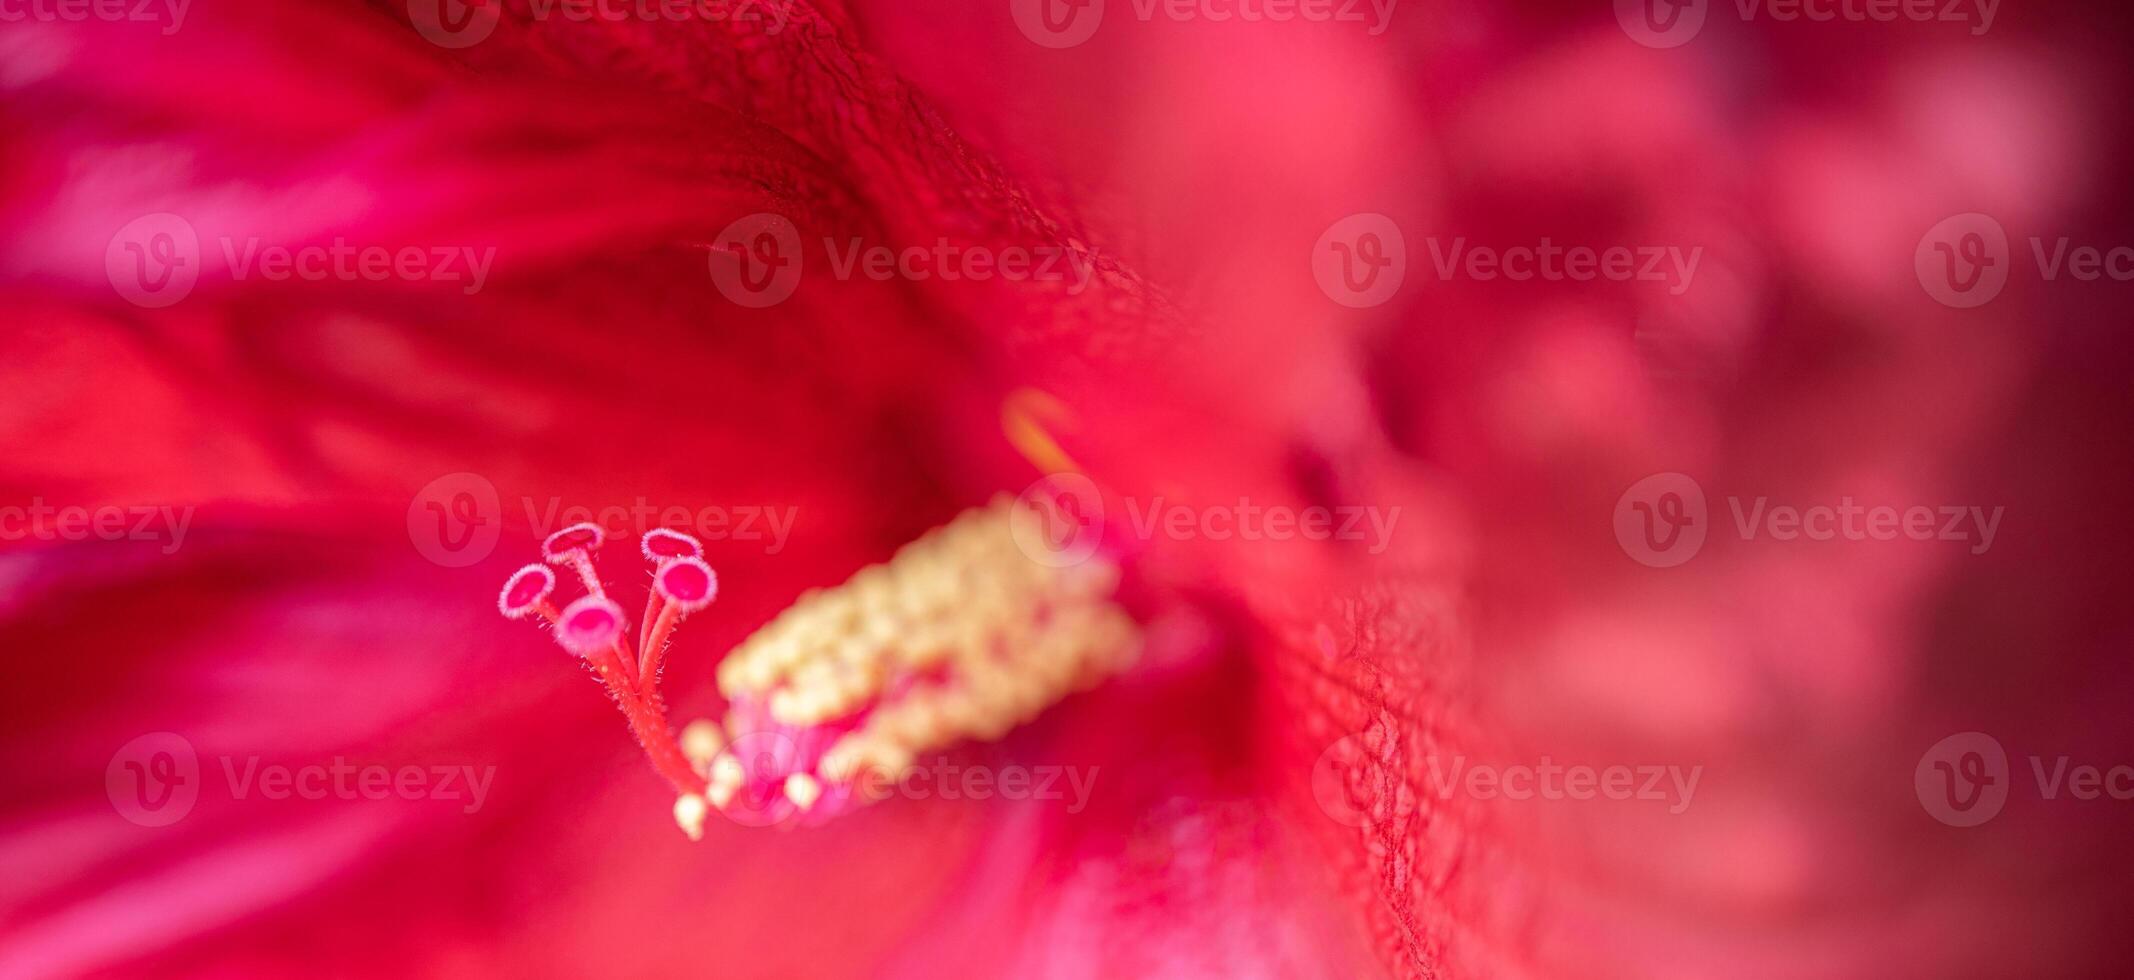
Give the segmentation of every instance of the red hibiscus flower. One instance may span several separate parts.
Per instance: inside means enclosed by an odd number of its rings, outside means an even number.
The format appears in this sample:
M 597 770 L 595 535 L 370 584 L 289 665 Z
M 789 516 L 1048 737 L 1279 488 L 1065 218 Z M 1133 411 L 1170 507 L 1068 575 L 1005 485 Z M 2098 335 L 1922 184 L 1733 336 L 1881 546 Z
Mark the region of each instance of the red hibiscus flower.
M 0 289 L 10 322 L 0 363 L 0 640 L 11 653 L 0 840 L 0 975 L 1688 977 L 2085 976 L 2112 970 L 2134 762 L 2124 748 L 2124 320 L 2134 234 L 2118 215 L 2120 15 L 2098 11 L 1817 4 L 1458 7 L 1328 3 L 417 2 L 401 5 L 25 5 L 0 38 Z

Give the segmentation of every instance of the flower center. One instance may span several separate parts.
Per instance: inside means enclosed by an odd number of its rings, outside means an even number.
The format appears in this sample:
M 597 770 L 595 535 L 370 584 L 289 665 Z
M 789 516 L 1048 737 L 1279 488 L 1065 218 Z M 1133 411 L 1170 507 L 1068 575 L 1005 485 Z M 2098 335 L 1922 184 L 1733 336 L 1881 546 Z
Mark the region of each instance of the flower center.
M 1085 690 L 1127 666 L 1140 648 L 1138 627 L 1113 600 L 1120 569 L 1101 554 L 1064 567 L 1027 556 L 1019 545 L 1042 520 L 1020 501 L 1002 496 L 901 548 L 889 561 L 862 569 L 841 586 L 810 592 L 734 649 L 718 666 L 718 686 L 730 705 L 723 719 L 692 722 L 676 742 L 668 728 L 656 681 L 667 638 L 681 618 L 712 602 L 718 582 L 695 539 L 663 528 L 644 537 L 643 552 L 656 568 L 636 656 L 626 648 L 627 624 L 592 572 L 592 556 L 606 535 L 583 524 L 557 533 L 543 547 L 551 562 L 579 570 L 589 593 L 557 615 L 547 600 L 556 578 L 536 564 L 512 577 L 499 604 L 507 613 L 539 610 L 567 649 L 584 657 L 615 697 L 655 765 L 678 789 L 675 819 L 694 839 L 711 808 L 750 825 L 814 822 L 886 797 L 919 755 L 969 740 L 994 741 L 1074 691 Z

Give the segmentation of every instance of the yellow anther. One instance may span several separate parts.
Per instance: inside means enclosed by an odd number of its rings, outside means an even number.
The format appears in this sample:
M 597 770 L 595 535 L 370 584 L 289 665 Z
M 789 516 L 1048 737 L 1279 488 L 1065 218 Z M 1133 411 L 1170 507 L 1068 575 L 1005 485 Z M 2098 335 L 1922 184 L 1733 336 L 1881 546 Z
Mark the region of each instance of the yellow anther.
M 1002 402 L 1001 419 L 1002 431 L 1012 446 L 1041 472 L 1079 472 L 1079 468 L 1051 434 L 1050 427 L 1067 427 L 1072 425 L 1072 413 L 1056 398 L 1036 388 L 1021 388 L 1011 393 Z
M 793 773 L 787 777 L 784 783 L 784 793 L 787 799 L 803 811 L 810 809 L 822 797 L 823 787 L 819 781 L 806 773 Z
M 725 745 L 724 733 L 717 723 L 700 718 L 686 726 L 680 738 L 680 745 L 685 756 L 698 771 L 705 772 Z
M 802 697 L 797 690 L 781 687 L 771 692 L 767 702 L 768 709 L 773 718 L 783 724 L 793 725 L 804 723 L 799 720 L 803 708 Z
M 746 780 L 745 771 L 738 761 L 730 755 L 723 755 L 712 764 L 706 795 L 712 805 L 723 810 L 729 804 Z
M 708 811 L 706 798 L 692 794 L 685 794 L 678 797 L 674 805 L 674 818 L 679 828 L 693 841 L 701 839 L 704 824 Z
M 1135 624 L 1111 598 L 1119 570 L 1100 555 L 1062 569 L 1026 557 L 1013 536 L 1013 522 L 1030 518 L 1025 504 L 1003 495 L 906 545 L 890 561 L 859 570 L 844 586 L 809 592 L 732 652 L 718 670 L 719 688 L 730 700 L 760 703 L 776 722 L 799 729 L 862 713 L 857 728 L 828 745 L 813 773 L 797 773 L 784 784 L 788 798 L 810 806 L 823 796 L 822 778 L 848 784 L 854 772 L 878 770 L 883 778 L 898 778 L 916 756 L 967 739 L 997 739 L 1079 687 L 1095 683 L 1130 664 L 1140 642 Z M 713 764 L 707 797 L 722 808 L 744 780 L 725 757 Z

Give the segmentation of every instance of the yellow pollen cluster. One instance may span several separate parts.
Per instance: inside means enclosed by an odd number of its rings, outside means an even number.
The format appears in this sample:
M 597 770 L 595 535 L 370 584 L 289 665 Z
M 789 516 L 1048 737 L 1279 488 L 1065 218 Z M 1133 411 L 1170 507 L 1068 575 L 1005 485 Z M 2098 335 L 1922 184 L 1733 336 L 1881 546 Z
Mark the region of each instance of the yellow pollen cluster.
M 1138 627 L 1111 598 L 1120 578 L 1117 566 L 1099 555 L 1059 568 L 1032 558 L 1017 542 L 1040 542 L 1038 514 L 1014 498 L 1003 495 L 904 546 L 888 562 L 864 568 L 841 586 L 809 593 L 733 650 L 718 668 L 718 686 L 730 700 L 763 703 L 774 721 L 797 729 L 856 719 L 857 726 L 828 747 L 817 770 L 823 780 L 847 781 L 863 768 L 895 778 L 918 755 L 965 739 L 993 741 L 1074 691 L 1085 690 L 1126 666 L 1139 649 Z M 708 761 L 722 743 L 721 733 L 693 726 L 684 738 L 686 754 Z M 818 778 L 797 772 L 784 787 L 791 801 L 805 809 L 823 792 Z M 721 773 L 712 765 L 709 794 L 716 805 L 740 782 L 738 773 Z

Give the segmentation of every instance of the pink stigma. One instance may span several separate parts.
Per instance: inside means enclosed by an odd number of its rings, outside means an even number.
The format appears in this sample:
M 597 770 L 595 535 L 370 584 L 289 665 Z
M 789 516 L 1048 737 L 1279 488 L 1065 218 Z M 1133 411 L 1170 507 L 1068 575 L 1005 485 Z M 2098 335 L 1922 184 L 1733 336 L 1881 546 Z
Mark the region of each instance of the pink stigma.
M 568 560 L 570 555 L 580 553 L 590 553 L 599 549 L 605 542 L 605 531 L 595 524 L 579 523 L 562 529 L 549 536 L 543 544 L 544 555 L 551 562 L 560 562 Z
M 625 637 L 632 627 L 595 572 L 592 554 L 605 543 L 606 534 L 595 524 L 577 524 L 554 533 L 542 544 L 547 562 L 573 568 L 586 592 L 557 614 L 550 598 L 557 584 L 556 574 L 539 562 L 522 568 L 507 581 L 499 599 L 500 610 L 513 619 L 535 610 L 553 627 L 557 643 L 582 658 L 614 699 L 654 767 L 681 794 L 676 817 L 685 827 L 699 825 L 707 777 L 692 766 L 669 728 L 658 686 L 660 661 L 668 636 L 684 614 L 708 604 L 716 594 L 716 576 L 700 557 L 701 547 L 694 539 L 677 532 L 656 531 L 646 536 L 645 553 L 659 562 L 647 607 L 641 646 L 633 653 Z
M 519 619 L 540 610 L 555 587 L 555 575 L 546 567 L 537 563 L 523 567 L 508 580 L 499 597 L 499 611 L 508 619 Z
M 709 604 L 716 595 L 718 582 L 712 569 L 699 558 L 689 557 L 675 560 L 661 568 L 654 583 L 660 595 L 680 608 L 683 613 L 693 612 Z
M 648 560 L 659 563 L 680 558 L 702 558 L 703 551 L 701 543 L 695 538 L 683 533 L 662 528 L 650 531 L 643 536 L 641 544 L 644 555 Z
M 608 650 L 613 647 L 622 630 L 623 622 L 622 610 L 614 603 L 603 596 L 589 595 L 575 601 L 562 612 L 557 631 L 558 642 L 572 652 L 582 656 L 591 656 Z

